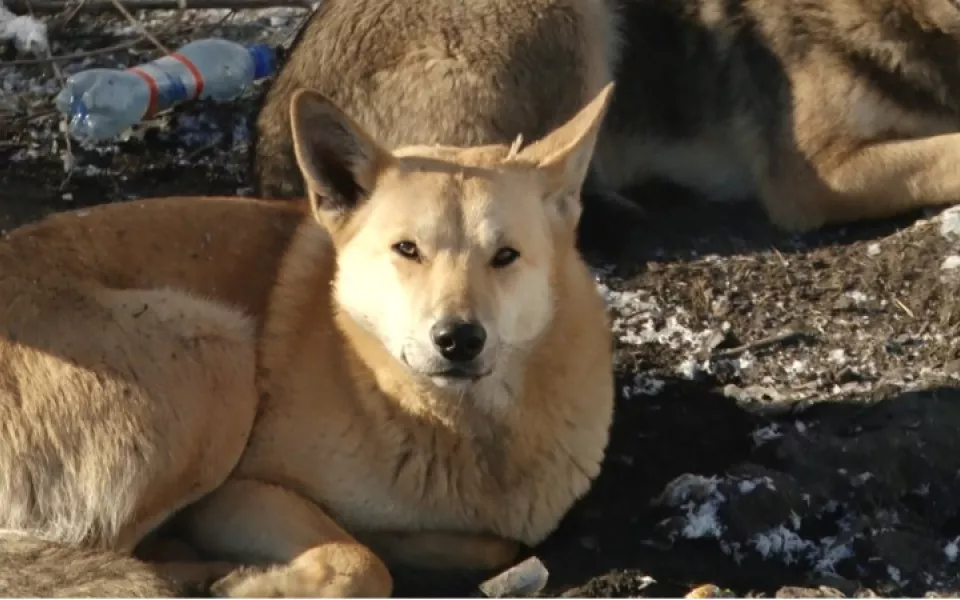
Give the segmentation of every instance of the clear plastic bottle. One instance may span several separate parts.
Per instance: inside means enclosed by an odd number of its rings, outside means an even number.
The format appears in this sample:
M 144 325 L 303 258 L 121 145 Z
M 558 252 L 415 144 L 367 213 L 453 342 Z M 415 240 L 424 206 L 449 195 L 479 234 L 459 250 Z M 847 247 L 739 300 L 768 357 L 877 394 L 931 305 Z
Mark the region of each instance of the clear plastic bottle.
M 277 56 L 273 47 L 258 44 L 247 46 L 223 39 L 203 39 L 186 44 L 176 52 L 153 61 L 125 70 L 97 68 L 82 71 L 71 75 L 55 99 L 56 108 L 69 118 L 69 132 L 78 139 L 99 140 L 114 138 L 138 122 L 175 105 L 198 98 L 225 102 L 237 98 L 256 80 L 269 76 L 276 70 Z

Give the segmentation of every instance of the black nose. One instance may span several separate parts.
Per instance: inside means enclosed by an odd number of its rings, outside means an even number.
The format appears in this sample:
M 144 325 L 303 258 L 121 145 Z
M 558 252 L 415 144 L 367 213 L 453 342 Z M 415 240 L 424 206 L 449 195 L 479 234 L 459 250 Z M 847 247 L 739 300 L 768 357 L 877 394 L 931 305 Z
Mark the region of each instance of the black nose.
M 443 357 L 452 362 L 465 362 L 475 359 L 481 352 L 486 340 L 486 333 L 483 327 L 477 323 L 456 318 L 442 319 L 433 325 L 430 332 L 432 340 Z

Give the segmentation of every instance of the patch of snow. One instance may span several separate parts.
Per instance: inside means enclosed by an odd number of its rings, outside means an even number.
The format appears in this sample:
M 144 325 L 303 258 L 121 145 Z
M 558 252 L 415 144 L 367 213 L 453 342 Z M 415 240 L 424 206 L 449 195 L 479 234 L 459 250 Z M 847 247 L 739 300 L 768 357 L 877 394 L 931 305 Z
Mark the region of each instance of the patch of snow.
M 725 530 L 718 517 L 719 507 L 726 501 L 726 497 L 718 490 L 717 484 L 719 480 L 717 477 L 707 477 L 688 473 L 678 477 L 668 484 L 658 499 L 659 504 L 682 509 L 684 513 L 679 533 L 682 537 L 690 539 L 711 538 L 720 539 Z
M 689 500 L 694 496 L 707 496 L 716 493 L 719 480 L 716 476 L 708 477 L 688 473 L 678 477 L 668 484 L 661 496 L 660 502 L 668 506 L 676 507 Z
M 867 248 L 867 255 L 872 257 L 878 255 L 882 252 L 881 247 L 879 243 L 871 243 Z
M 831 575 L 836 574 L 836 567 L 838 563 L 844 560 L 855 556 L 851 544 L 836 544 L 835 539 L 831 537 L 827 537 L 820 540 L 820 545 L 823 549 L 814 563 L 813 568 L 813 572 L 823 575 Z
M 714 501 L 701 503 L 694 509 L 688 510 L 686 517 L 686 522 L 681 532 L 683 536 L 689 539 L 698 539 L 708 537 L 719 539 L 725 531 L 725 527 L 718 521 L 718 512 L 720 500 L 716 499 Z
M 814 575 L 835 575 L 839 564 L 846 559 L 856 558 L 852 547 L 857 539 L 854 525 L 856 517 L 846 512 L 849 507 L 843 506 L 845 515 L 837 517 L 836 512 L 842 506 L 835 501 L 823 499 L 821 509 L 813 515 L 815 519 L 830 518 L 838 529 L 832 536 L 806 536 L 802 530 L 803 518 L 796 510 L 791 510 L 781 523 L 771 523 L 765 530 L 746 532 L 739 530 L 734 522 L 725 522 L 724 503 L 734 501 L 743 495 L 756 493 L 761 485 L 773 490 L 773 482 L 769 477 L 743 478 L 732 476 L 706 478 L 692 475 L 685 475 L 671 483 L 664 495 L 672 506 L 679 509 L 679 518 L 670 520 L 672 530 L 670 535 L 679 537 L 716 539 L 719 549 L 740 564 L 750 553 L 764 560 L 807 569 Z M 943 548 L 948 557 L 960 555 L 960 538 Z M 895 569 L 888 572 L 892 580 L 902 583 L 901 573 Z M 802 497 L 809 506 L 812 499 L 805 493 Z M 738 533 L 749 536 L 744 539 L 735 537 Z
M 616 283 L 607 278 L 605 273 L 595 271 L 595 279 L 597 287 L 612 314 L 612 329 L 620 343 L 630 346 L 641 346 L 656 343 L 687 354 L 699 351 L 716 332 L 709 329 L 696 331 L 685 323 L 691 318 L 682 308 L 674 308 L 673 313 L 668 315 L 659 300 L 644 290 L 621 291 L 616 289 Z M 695 379 L 702 373 L 712 373 L 710 360 L 701 361 L 689 356 L 674 367 L 675 371 L 687 379 Z
M 869 298 L 865 293 L 856 290 L 845 293 L 845 296 L 849 298 L 856 304 L 861 304 L 869 300 Z
M 623 392 L 624 396 L 628 398 L 640 395 L 647 396 L 654 396 L 660 393 L 664 388 L 666 384 L 663 380 L 653 377 L 646 373 L 636 373 L 632 383 L 624 388 Z
M 643 323 L 641 329 L 635 332 L 633 338 L 641 343 L 659 343 L 672 348 L 689 347 L 699 347 L 701 339 L 710 335 L 709 331 L 697 333 L 681 323 L 678 315 L 672 315 L 667 318 L 663 327 L 658 328 L 652 317 Z M 684 311 L 678 310 L 679 314 Z
M 815 549 L 815 545 L 811 542 L 800 537 L 798 533 L 792 530 L 785 525 L 780 525 L 763 533 L 754 535 L 748 542 L 765 560 L 777 556 L 784 564 L 794 565 Z
M 946 257 L 943 261 L 941 265 L 941 270 L 951 270 L 955 269 L 960 268 L 960 255 L 951 255 Z
M 839 365 L 844 365 L 847 361 L 847 357 L 846 353 L 844 349 L 840 348 L 841 349 L 835 349 L 830 352 L 828 356 L 828 360 L 833 363 Z
M 960 553 L 960 536 L 958 536 L 944 546 L 943 550 L 949 562 L 954 563 Z
M 751 435 L 754 446 L 757 447 L 774 440 L 781 438 L 783 435 L 780 425 L 776 423 L 771 424 L 754 430 Z
M 960 206 L 949 208 L 941 213 L 940 218 L 940 224 L 939 233 L 945 238 L 952 241 L 960 241 Z
M 653 585 L 658 582 L 652 577 L 648 575 L 641 575 L 636 581 L 638 585 L 637 591 L 644 589 Z
M 903 582 L 900 570 L 896 567 L 892 565 L 887 565 L 887 570 L 888 574 L 893 582 L 899 585 L 903 585 Z
M 699 375 L 705 371 L 700 362 L 693 358 L 688 358 L 683 361 L 680 364 L 677 368 L 677 372 L 686 379 L 691 380 L 696 379 Z
M 789 516 L 791 524 L 794 530 L 799 530 L 801 526 L 802 522 L 800 515 L 796 513 L 796 511 L 791 510 L 790 516 Z
M 784 368 L 787 374 L 792 375 L 796 375 L 804 373 L 808 369 L 807 361 L 796 359 L 791 363 Z

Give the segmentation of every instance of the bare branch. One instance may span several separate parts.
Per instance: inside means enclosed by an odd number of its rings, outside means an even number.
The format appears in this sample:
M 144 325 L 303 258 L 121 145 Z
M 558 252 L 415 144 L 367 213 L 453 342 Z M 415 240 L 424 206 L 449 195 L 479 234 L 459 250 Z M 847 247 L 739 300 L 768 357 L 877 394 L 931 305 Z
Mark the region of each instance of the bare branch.
M 139 29 L 141 34 L 146 38 L 158 49 L 166 55 L 171 54 L 171 51 L 154 36 L 150 32 L 147 28 L 140 23 L 119 0 L 111 0 L 111 2 L 116 8 L 135 28 Z
M 147 42 L 142 39 L 136 39 L 101 48 L 73 53 L 65 55 L 51 56 L 40 59 L 23 59 L 8 61 L 0 61 L 0 67 L 11 66 L 25 66 L 44 65 L 48 63 L 52 63 L 75 62 L 87 58 L 127 50 L 132 48 L 139 44 L 146 44 Z

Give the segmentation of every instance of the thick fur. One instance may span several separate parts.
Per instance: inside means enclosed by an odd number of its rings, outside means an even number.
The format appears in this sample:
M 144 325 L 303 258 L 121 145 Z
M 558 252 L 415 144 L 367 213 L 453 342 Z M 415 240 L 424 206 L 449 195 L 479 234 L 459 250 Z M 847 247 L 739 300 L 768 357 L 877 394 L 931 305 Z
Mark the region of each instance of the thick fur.
M 943 205 L 960 200 L 960 171 L 955 162 L 960 149 L 960 7 L 952 0 L 618 0 L 625 36 L 617 79 L 619 85 L 597 153 L 609 185 L 620 188 L 653 177 L 666 178 L 720 200 L 759 197 L 773 222 L 786 229 L 801 231 L 832 223 L 891 216 L 919 207 Z
M 581 189 L 611 91 L 609 86 L 566 123 L 529 146 L 419 147 L 388 150 L 323 95 L 301 91 L 290 100 L 295 151 L 310 193 L 305 206 L 231 198 L 169 198 L 109 205 L 61 214 L 11 232 L 0 246 L 0 527 L 68 546 L 129 554 L 161 526 L 212 562 L 177 566 L 157 563 L 181 583 L 246 564 L 213 587 L 223 596 L 388 596 L 393 588 L 388 566 L 479 569 L 505 567 L 523 544 L 534 545 L 548 535 L 597 474 L 606 447 L 613 403 L 612 351 L 605 306 L 575 245 Z M 451 364 L 431 332 L 449 317 L 477 323 L 487 338 L 473 361 Z M 94 589 L 66 563 L 64 589 Z M 100 594 L 118 590 L 108 581 Z
M 0 532 L 0 593 L 6 597 L 176 597 L 183 592 L 173 583 L 142 562 L 128 556 L 108 551 L 84 549 L 38 539 L 18 532 Z
M 387 148 L 415 145 L 471 146 L 512 143 L 519 135 L 528 141 L 540 138 L 564 122 L 611 81 L 620 42 L 615 13 L 604 0 L 483 0 L 479 2 L 451 2 L 447 0 L 326 0 L 298 34 L 282 69 L 265 93 L 255 123 L 252 172 L 256 194 L 264 198 L 303 198 L 305 190 L 293 153 L 288 107 L 293 93 L 300 88 L 315 89 L 331 98 Z M 630 217 L 630 206 L 603 183 L 603 165 L 595 165 L 586 185 L 588 214 L 596 203 L 599 211 Z

